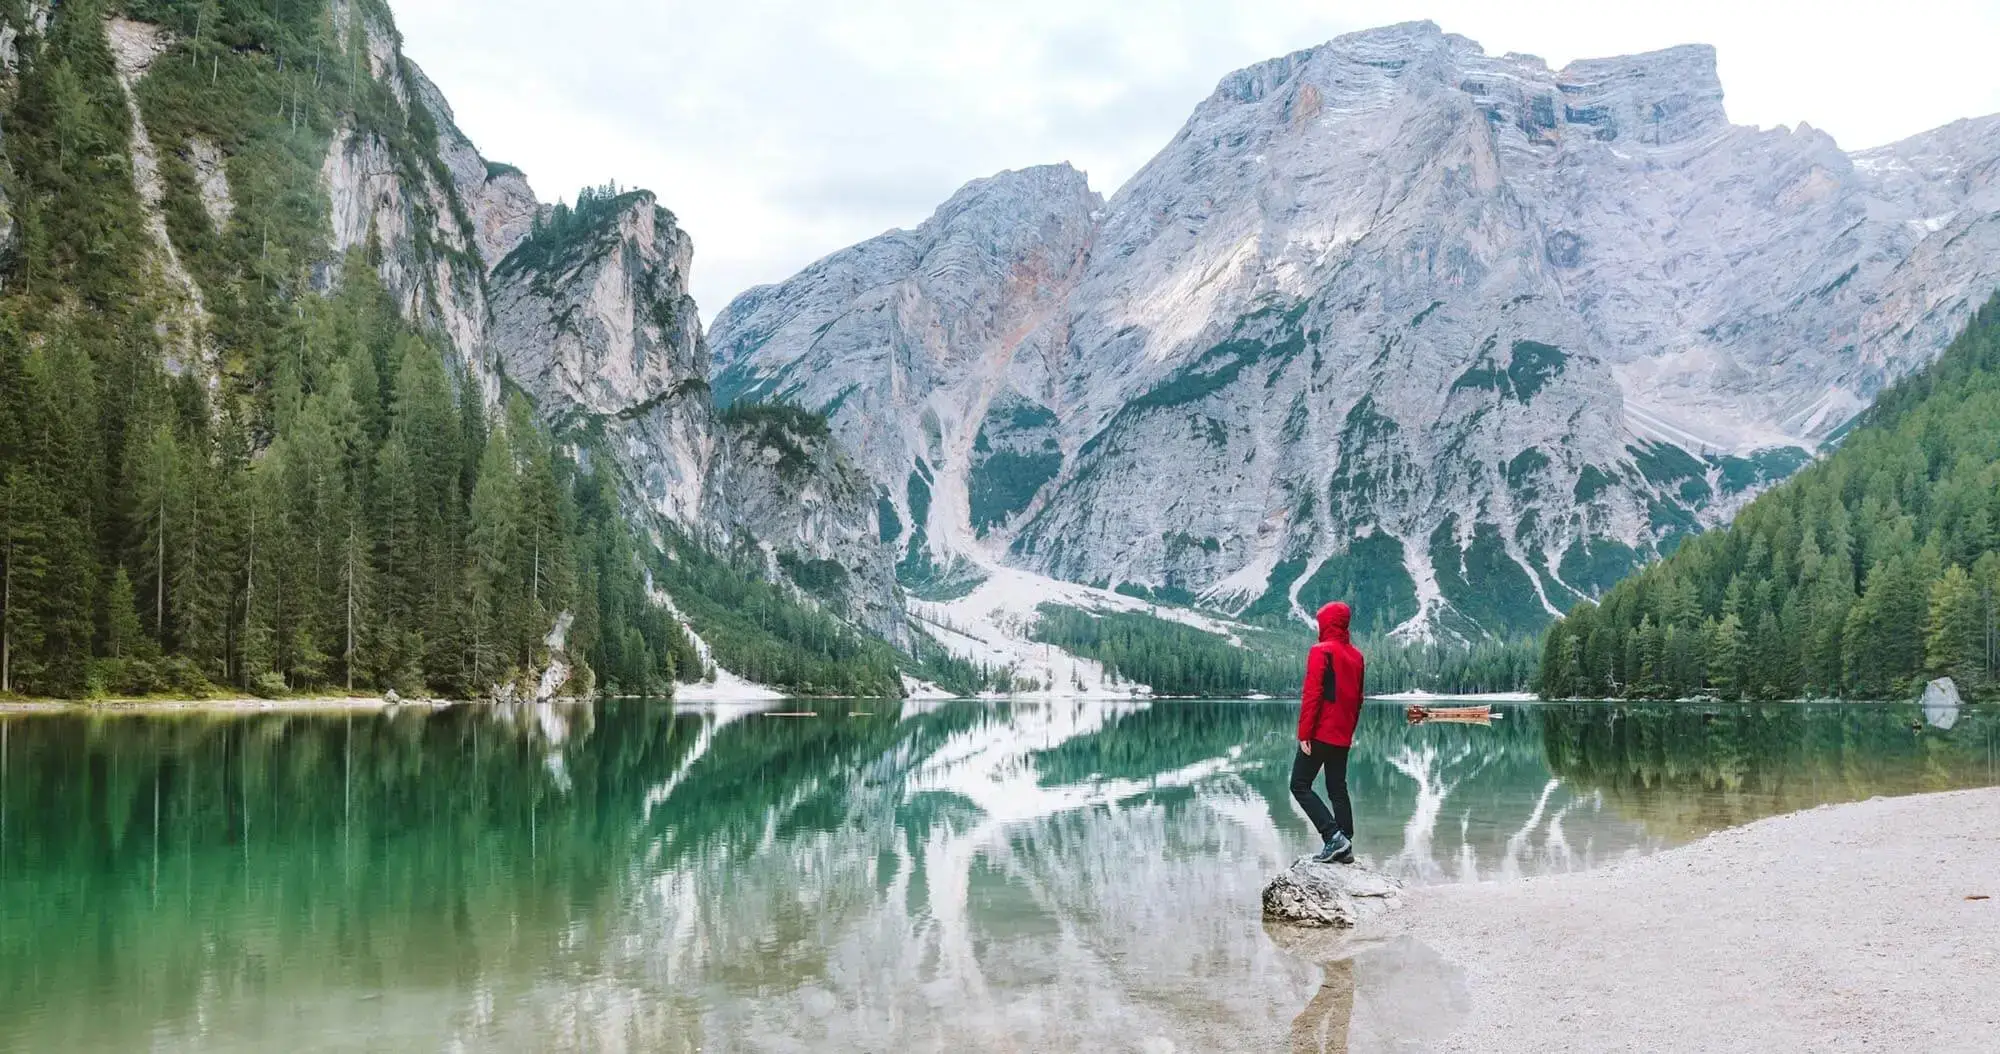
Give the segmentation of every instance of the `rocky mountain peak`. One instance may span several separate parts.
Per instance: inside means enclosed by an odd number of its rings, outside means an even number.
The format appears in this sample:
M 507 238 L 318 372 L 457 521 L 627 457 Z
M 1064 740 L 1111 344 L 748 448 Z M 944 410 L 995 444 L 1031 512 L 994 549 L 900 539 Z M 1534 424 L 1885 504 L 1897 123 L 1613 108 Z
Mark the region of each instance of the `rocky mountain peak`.
M 1255 108 L 1275 97 L 1281 99 L 1286 116 L 1316 117 L 1332 103 L 1334 108 L 1363 107 L 1396 94 L 1400 82 L 1450 84 L 1459 54 L 1478 51 L 1477 45 L 1462 37 L 1445 34 L 1436 24 L 1424 20 L 1347 34 L 1326 43 L 1249 66 L 1222 78 L 1214 92 L 1198 109 L 1183 136 L 1213 121 L 1232 122 L 1231 112 L 1246 107 Z
M 693 242 L 649 191 L 633 191 L 612 197 L 581 197 L 577 206 L 538 228 L 494 268 L 491 302 L 500 359 L 509 378 L 526 388 L 544 407 L 572 407 L 589 414 L 614 415 L 644 405 L 705 374 L 707 358 L 694 303 L 685 290 Z
M 827 443 L 775 468 L 713 409 L 708 381 L 709 357 L 694 300 L 686 289 L 695 246 L 651 191 L 588 187 L 570 207 L 543 205 L 520 170 L 485 159 L 459 127 L 444 93 L 405 55 L 387 17 L 336 0 L 333 19 L 343 32 L 365 33 L 370 71 L 407 110 L 406 124 L 426 122 L 435 133 L 398 141 L 350 125 L 337 130 L 321 175 L 331 203 L 335 252 L 367 247 L 380 257 L 380 276 L 413 321 L 436 326 L 450 339 L 462 369 L 496 405 L 510 387 L 523 391 L 560 438 L 575 442 L 593 464 L 611 470 L 631 516 L 652 537 L 669 527 L 720 551 L 747 548 L 800 561 L 838 563 L 847 586 L 823 602 L 894 642 L 906 633 L 888 559 L 875 541 L 875 503 L 843 454 Z M 397 151 L 434 141 L 436 157 L 400 155 Z M 783 578 L 781 560 L 768 573 Z
M 1078 581 L 1204 601 L 1250 617 L 1292 617 L 1321 595 L 1360 597 L 1372 629 L 1463 639 L 1535 627 L 1793 470 L 1889 379 L 1933 356 L 2000 278 L 2000 139 L 1977 122 L 1853 157 L 1812 128 L 1768 131 L 1728 124 L 1714 49 L 1699 44 L 1551 67 L 1418 22 L 1355 33 L 1229 74 L 1158 154 L 1098 210 L 1069 170 L 1027 170 L 969 184 L 927 223 L 832 255 L 788 282 L 751 292 L 720 314 L 711 335 L 731 397 L 786 400 L 824 411 L 878 485 L 890 537 L 922 578 L 964 553 Z
M 1686 45 L 1619 58 L 1581 60 L 1567 65 L 1555 75 L 1565 123 L 1589 125 L 1601 141 L 1628 140 L 1661 147 L 1696 140 L 1729 127 L 1714 47 L 1706 45 Z
M 1960 120 L 1908 139 L 1855 153 L 1852 160 L 1866 181 L 1882 196 L 1917 209 L 1921 222 L 1936 222 L 1945 214 L 1972 206 L 1987 211 L 2000 210 L 2000 114 Z
M 1102 204 L 1102 198 L 1090 189 L 1086 175 L 1067 162 L 1002 172 L 969 182 L 953 194 L 919 229 L 944 233 L 967 221 L 987 226 L 1012 226 L 998 222 L 1011 217 L 1019 219 L 1018 209 L 1090 212 Z
M 1513 104 L 1503 116 L 1530 131 L 1553 132 L 1567 125 L 1581 125 L 1597 139 L 1663 145 L 1691 141 L 1728 127 L 1714 49 L 1707 45 L 1686 45 L 1630 56 L 1581 60 L 1553 72 L 1540 57 L 1515 53 L 1490 57 L 1475 40 L 1445 32 L 1432 21 L 1416 21 L 1346 34 L 1318 46 L 1256 64 L 1224 77 L 1188 127 L 1192 130 L 1230 108 L 1260 103 L 1287 88 L 1287 115 L 1301 106 L 1313 113 L 1370 110 L 1400 95 L 1454 88 L 1487 103 L 1502 99 Z
M 1478 44 L 1464 37 L 1446 33 L 1436 24 L 1427 20 L 1408 22 L 1344 34 L 1326 43 L 1251 65 L 1223 77 L 1204 108 L 1259 103 L 1309 69 L 1309 78 L 1323 83 L 1359 77 L 1401 78 L 1406 72 L 1439 74 L 1455 62 L 1460 54 L 1479 52 Z

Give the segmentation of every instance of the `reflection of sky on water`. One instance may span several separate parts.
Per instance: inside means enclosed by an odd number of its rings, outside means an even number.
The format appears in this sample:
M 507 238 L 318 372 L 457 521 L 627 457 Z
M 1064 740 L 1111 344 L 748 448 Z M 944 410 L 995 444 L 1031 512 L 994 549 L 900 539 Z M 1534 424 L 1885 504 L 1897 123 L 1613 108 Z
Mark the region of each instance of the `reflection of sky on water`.
M 1308 828 L 1282 789 L 1290 739 L 1265 733 L 1254 740 L 1121 751 L 1113 770 L 1051 780 L 1043 763 L 1071 744 L 1148 735 L 1147 704 L 1056 704 L 980 707 L 927 753 L 892 745 L 848 804 L 855 823 L 807 837 L 761 839 L 747 852 L 698 853 L 656 879 L 656 897 L 639 908 L 670 935 L 674 978 L 706 982 L 700 1032 L 713 1044 L 768 1049 L 882 1049 L 910 1041 L 950 1048 L 1223 1049 L 1283 1044 L 1285 1024 L 1318 986 L 1320 970 L 1274 947 L 1255 915 L 1262 883 L 1308 844 Z M 1637 826 L 1605 815 L 1600 798 L 1567 794 L 1558 779 L 1518 779 L 1522 760 L 1481 748 L 1493 730 L 1459 727 L 1412 730 L 1373 721 L 1386 757 L 1363 763 L 1356 804 L 1374 834 L 1362 840 L 1379 864 L 1418 880 L 1444 881 L 1582 867 L 1598 854 L 1644 851 L 1658 844 Z M 1589 828 L 1587 851 L 1572 849 L 1563 825 L 1575 813 Z
M 698 1021 L 686 1021 L 714 1048 L 829 1049 L 1046 1047 L 1158 1049 L 1230 1047 L 1250 1016 L 1264 1023 L 1287 1018 L 1317 971 L 1271 947 L 1250 913 L 1212 911 L 1220 903 L 1249 903 L 1283 853 L 1269 809 L 1230 769 L 1230 752 L 1142 778 L 1106 778 L 1051 785 L 1041 781 L 1034 755 L 1104 728 L 1140 707 L 1052 704 L 965 710 L 940 742 L 923 751 L 902 736 L 867 767 L 840 827 L 777 837 L 788 802 L 773 810 L 765 834 L 746 845 L 704 847 L 654 878 L 650 894 L 635 905 L 629 929 L 662 933 L 664 947 L 639 945 L 623 969 L 663 970 L 661 982 L 700 988 Z M 671 793 L 655 808 L 672 811 Z
M 1282 1049 L 1308 1033 L 1325 1048 L 1351 1015 L 1353 1049 L 1391 1049 L 1429 1026 L 1394 979 L 1450 986 L 1451 973 L 1419 948 L 1364 949 L 1334 968 L 1279 948 L 1256 917 L 1260 887 L 1313 840 L 1286 787 L 1293 744 L 1290 705 L 1164 703 L 917 704 L 868 718 L 831 704 L 814 718 L 777 718 L 746 707 L 545 709 L 180 726 L 140 722 L 16 727 L 0 795 L 0 965 L 0 1049 L 249 1050 L 320 1045 L 469 1050 L 1149 1050 Z M 1350 767 L 1363 858 L 1417 882 L 1507 878 L 1594 866 L 1776 810 L 1873 794 L 2000 781 L 1992 723 L 1968 717 L 1950 739 L 1913 733 L 1911 712 L 1746 709 L 1715 720 L 1685 708 L 1514 707 L 1495 726 L 1405 725 L 1396 707 L 1368 708 Z

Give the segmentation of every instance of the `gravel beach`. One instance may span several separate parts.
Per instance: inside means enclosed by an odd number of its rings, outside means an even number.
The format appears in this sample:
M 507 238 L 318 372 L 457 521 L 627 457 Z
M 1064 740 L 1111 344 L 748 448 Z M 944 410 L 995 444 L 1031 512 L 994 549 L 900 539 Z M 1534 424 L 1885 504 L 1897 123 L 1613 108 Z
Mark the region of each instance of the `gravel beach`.
M 1470 1011 L 1435 1049 L 1446 1051 L 1853 1051 L 1992 1052 L 2000 1049 L 2000 788 L 1865 801 L 1782 816 L 1718 833 L 1673 851 L 1588 872 L 1523 881 L 1428 888 L 1412 893 L 1407 909 L 1376 923 L 1378 936 L 1413 938 L 1466 969 Z

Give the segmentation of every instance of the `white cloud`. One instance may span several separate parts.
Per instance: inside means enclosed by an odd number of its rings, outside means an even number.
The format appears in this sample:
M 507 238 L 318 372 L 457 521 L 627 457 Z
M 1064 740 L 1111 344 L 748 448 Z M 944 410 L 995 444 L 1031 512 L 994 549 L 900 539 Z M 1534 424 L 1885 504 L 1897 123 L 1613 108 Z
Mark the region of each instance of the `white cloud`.
M 916 224 L 963 182 L 1001 169 L 1070 160 L 1107 195 L 1164 144 L 1219 79 L 1231 70 L 1356 29 L 1426 17 L 1493 52 L 1523 51 L 1560 63 L 1700 41 L 1716 45 L 1731 118 L 1765 126 L 1809 121 L 1850 147 L 1880 144 L 1963 117 L 2000 111 L 2000 79 L 1989 59 L 2000 33 L 2000 5 L 1988 0 L 1906 0 L 1896 3 L 1681 0 L 1660 4 L 1517 0 L 1013 0 L 1007 4 L 950 0 L 731 0 L 721 3 L 686 0 L 395 0 L 408 52 L 442 88 L 482 153 L 524 168 L 545 199 L 609 180 L 655 189 L 696 239 L 695 292 L 708 317 L 746 286 L 783 279 L 813 259 L 889 228 Z

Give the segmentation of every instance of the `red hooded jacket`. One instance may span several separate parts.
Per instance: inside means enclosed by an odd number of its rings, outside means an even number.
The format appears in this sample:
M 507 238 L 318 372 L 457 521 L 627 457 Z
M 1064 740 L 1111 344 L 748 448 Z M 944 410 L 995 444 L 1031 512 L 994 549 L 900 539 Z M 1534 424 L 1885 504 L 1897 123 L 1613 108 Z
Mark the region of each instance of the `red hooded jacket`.
M 1344 603 L 1329 603 L 1318 611 L 1319 643 L 1309 650 L 1302 695 L 1297 739 L 1351 747 L 1364 692 L 1365 658 L 1350 642 L 1351 609 Z

